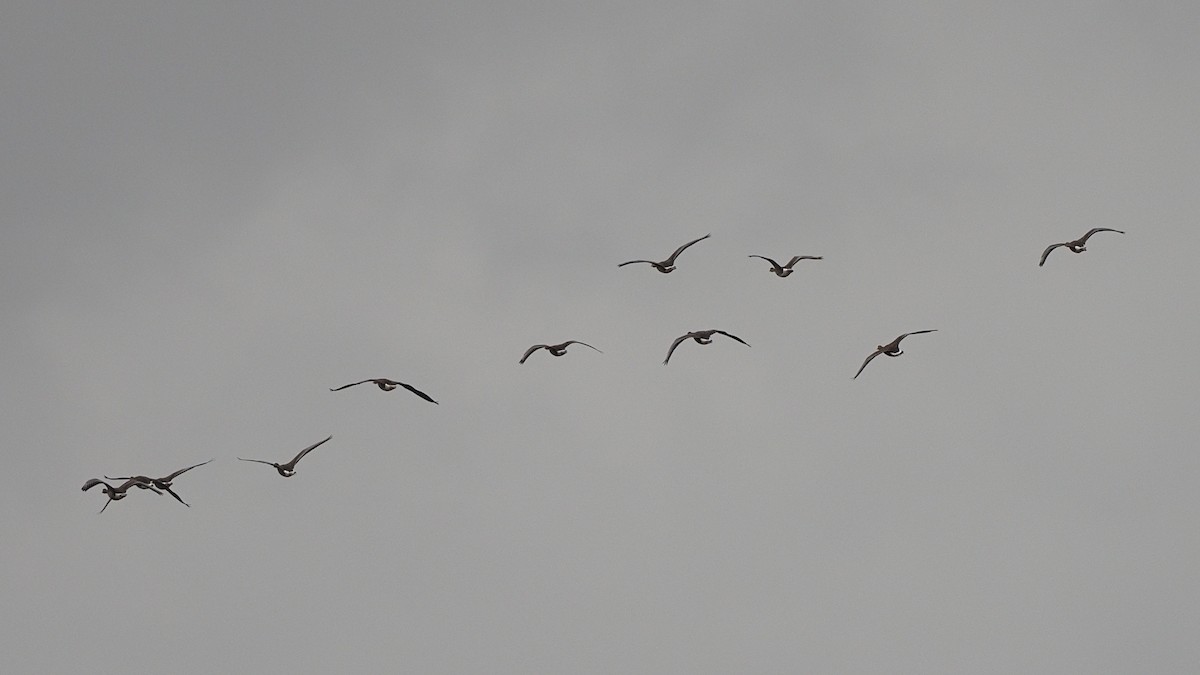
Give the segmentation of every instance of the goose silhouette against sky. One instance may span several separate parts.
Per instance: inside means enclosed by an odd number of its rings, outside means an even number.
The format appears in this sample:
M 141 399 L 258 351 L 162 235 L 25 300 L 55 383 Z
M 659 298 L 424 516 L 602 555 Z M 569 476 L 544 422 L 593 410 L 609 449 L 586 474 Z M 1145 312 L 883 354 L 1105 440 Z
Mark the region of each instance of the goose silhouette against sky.
M 902 334 L 886 345 L 877 346 L 875 351 L 868 356 L 852 379 L 856 379 L 870 362 L 881 353 L 890 357 L 896 357 L 904 353 L 900 348 L 901 341 L 906 337 L 911 335 L 936 332 L 936 329 L 918 331 Z
M 340 391 L 352 387 L 368 383 L 375 383 L 382 391 L 392 391 L 398 387 L 402 387 L 425 400 L 435 404 L 439 403 L 425 393 L 408 384 L 384 378 L 374 378 L 341 386 L 337 388 L 331 388 L 330 391 Z
M 93 478 L 86 481 L 82 488 L 85 492 L 98 485 L 103 485 L 102 491 L 108 498 L 104 506 L 99 513 L 102 513 L 112 501 L 117 501 L 126 497 L 128 489 L 135 486 L 151 490 L 157 493 L 162 494 L 154 487 L 149 483 L 149 479 L 143 476 L 137 476 L 129 479 L 120 485 L 115 487 L 100 479 Z
M 1099 232 L 1113 232 L 1123 234 L 1126 232 L 1109 228 L 1096 227 L 1090 230 L 1080 238 L 1076 240 L 1061 243 L 1053 244 L 1046 248 L 1041 257 L 1039 266 L 1043 266 L 1049 254 L 1058 247 L 1067 247 L 1072 253 L 1080 253 L 1086 251 L 1086 243 L 1091 236 Z
M 564 355 L 568 346 L 572 344 L 579 344 L 590 348 L 600 353 L 604 353 L 598 349 L 591 345 L 577 340 L 569 340 L 562 343 L 553 345 L 537 344 L 530 347 L 524 354 L 518 363 L 522 364 L 528 359 L 531 354 L 539 349 L 544 349 L 554 356 L 558 357 Z
M 713 330 L 696 331 L 690 332 L 675 339 L 670 348 L 663 362 L 666 365 L 677 346 L 689 338 L 702 345 L 711 344 L 713 334 L 719 334 L 724 335 L 732 339 L 749 347 L 750 345 L 740 338 L 723 330 L 711 329 Z
M 174 479 L 180 475 L 190 470 L 209 463 L 214 460 L 210 459 L 208 461 L 187 467 L 174 472 L 164 477 L 155 479 L 143 476 L 125 477 L 104 477 L 110 480 L 145 479 L 149 485 L 164 491 L 168 493 L 185 506 L 191 507 L 180 496 L 171 489 Z M 139 485 L 139 487 L 146 487 L 146 485 Z
M 822 256 L 795 256 L 785 265 L 781 265 L 771 258 L 759 255 L 751 255 L 747 257 L 755 258 L 759 258 L 768 262 L 771 264 L 770 271 L 783 279 L 793 273 L 793 266 L 798 262 L 802 260 L 823 260 Z
M 669 273 L 676 269 L 674 265 L 676 259 L 687 248 L 701 241 L 710 237 L 711 233 L 678 247 L 670 257 L 663 261 L 658 262 L 647 260 L 633 260 L 619 264 L 618 267 L 636 263 L 644 263 L 652 265 L 661 273 Z
M 266 464 L 274 467 L 280 475 L 286 478 L 295 475 L 295 465 L 305 456 L 315 448 L 330 440 L 333 436 L 330 436 L 325 439 L 314 444 L 302 450 L 291 460 L 284 464 L 277 463 L 263 460 L 238 458 L 239 460 Z

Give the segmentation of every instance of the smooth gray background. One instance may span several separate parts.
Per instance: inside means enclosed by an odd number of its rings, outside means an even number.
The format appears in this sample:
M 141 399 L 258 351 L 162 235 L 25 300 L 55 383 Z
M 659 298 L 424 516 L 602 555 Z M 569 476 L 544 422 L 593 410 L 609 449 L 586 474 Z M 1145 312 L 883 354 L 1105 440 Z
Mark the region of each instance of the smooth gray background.
M 8 2 L 0 15 L 0 288 L 6 488 L 0 494 L 0 669 L 14 673 L 112 672 L 717 673 L 749 672 L 940 673 L 1193 672 L 1200 661 L 1198 331 L 1200 10 L 1195 3 L 1036 2 L 776 3 L 362 3 Z M 78 486 L 102 473 L 162 474 L 212 458 L 175 484 L 192 508 L 143 492 L 111 505 Z M 698 328 L 725 328 L 751 343 L 682 344 L 667 368 L 660 363 L 673 337 Z M 442 402 L 432 406 L 403 391 L 327 389 L 370 376 L 410 381 Z M 619 261 L 655 257 L 710 231 L 669 276 Z M 857 381 L 850 378 L 874 345 L 926 327 L 899 359 L 877 358 Z M 288 480 L 235 456 L 281 460 L 331 433 Z M 1042 249 L 1099 225 L 1129 232 L 1097 235 L 1084 255 L 1058 250 L 1038 269 Z M 826 256 L 780 280 L 747 254 Z M 572 338 L 595 344 L 556 360 L 543 352 L 516 364 L 527 345 Z

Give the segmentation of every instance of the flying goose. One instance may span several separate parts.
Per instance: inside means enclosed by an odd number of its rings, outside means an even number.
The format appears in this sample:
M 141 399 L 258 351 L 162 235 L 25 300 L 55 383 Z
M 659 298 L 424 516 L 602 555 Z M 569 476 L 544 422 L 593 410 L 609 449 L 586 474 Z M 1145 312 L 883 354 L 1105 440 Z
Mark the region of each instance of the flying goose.
M 771 258 L 759 255 L 752 255 L 747 257 L 759 258 L 770 263 L 772 268 L 769 270 L 781 278 L 789 276 L 794 271 L 792 268 L 799 260 L 823 260 L 822 256 L 795 256 L 785 265 L 781 265 Z
M 1049 254 L 1055 249 L 1059 247 L 1067 247 L 1072 253 L 1080 253 L 1086 251 L 1086 243 L 1089 238 L 1096 233 L 1105 231 L 1123 234 L 1126 232 L 1109 228 L 1098 227 L 1090 230 L 1082 237 L 1076 240 L 1051 245 L 1044 250 L 1038 266 L 1043 266 Z
M 646 263 L 652 265 L 661 273 L 669 273 L 676 269 L 674 263 L 677 257 L 686 249 L 694 244 L 710 237 L 711 233 L 697 239 L 689 242 L 677 248 L 671 256 L 665 260 L 660 262 L 656 262 L 648 260 L 634 260 L 619 264 L 618 267 L 636 263 Z
M 524 354 L 518 363 L 523 364 L 532 353 L 539 349 L 544 349 L 554 356 L 563 356 L 566 352 L 566 348 L 572 344 L 579 344 L 591 348 L 596 351 L 602 353 L 600 350 L 589 344 L 580 341 L 572 340 L 555 345 L 537 344 L 530 347 Z
M 139 484 L 139 487 L 152 487 L 164 490 L 185 506 L 191 507 L 183 500 L 175 492 L 171 490 L 173 480 L 180 475 L 190 470 L 206 464 L 214 460 L 210 459 L 208 461 L 194 465 L 188 467 L 174 472 L 165 477 L 154 479 L 143 476 L 125 477 L 104 477 L 110 480 L 144 479 L 149 485 Z
M 408 384 L 384 378 L 374 378 L 341 386 L 337 388 L 331 388 L 330 391 L 339 391 L 351 387 L 367 383 L 375 383 L 382 391 L 392 391 L 398 386 L 406 389 L 425 400 L 435 404 L 439 403 L 423 392 Z
M 295 475 L 294 468 L 300 459 L 317 447 L 330 440 L 333 436 L 330 436 L 325 439 L 310 446 L 301 451 L 290 461 L 285 464 L 280 464 L 268 461 L 252 459 L 245 459 L 238 457 L 239 460 L 266 464 L 274 467 L 280 475 L 286 478 Z
M 906 336 L 934 332 L 938 329 L 930 329 L 906 333 L 899 336 L 894 340 L 886 345 L 877 346 L 875 351 L 867 357 L 853 379 L 856 379 L 870 362 L 878 355 L 883 354 L 891 357 L 895 357 L 904 353 L 900 348 L 900 343 Z
M 149 479 L 143 476 L 137 476 L 129 479 L 124 483 L 119 486 L 115 487 L 100 479 L 93 478 L 86 481 L 82 488 L 85 492 L 98 485 L 103 485 L 102 491 L 108 498 L 104 506 L 99 513 L 102 513 L 112 501 L 116 501 L 126 497 L 128 489 L 135 486 L 150 489 L 155 492 L 161 494 L 157 489 L 147 483 Z
M 680 343 L 690 338 L 699 344 L 706 345 L 711 343 L 713 334 L 721 334 L 731 338 L 749 347 L 750 345 L 740 338 L 734 335 L 721 330 L 714 329 L 708 330 L 690 332 L 675 339 L 670 348 L 663 364 L 667 364 L 673 352 Z

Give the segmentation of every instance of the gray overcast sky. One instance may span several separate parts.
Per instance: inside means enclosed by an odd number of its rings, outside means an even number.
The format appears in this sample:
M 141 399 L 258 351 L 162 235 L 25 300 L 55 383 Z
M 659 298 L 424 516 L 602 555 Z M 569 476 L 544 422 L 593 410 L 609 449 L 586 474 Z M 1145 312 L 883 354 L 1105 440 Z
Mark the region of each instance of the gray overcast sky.
M 9 2 L 0 23 L 0 285 L 6 488 L 0 495 L 0 668 L 6 672 L 841 673 L 1192 673 L 1200 659 L 1200 469 L 1197 408 L 1200 175 L 1200 10 L 1194 2 L 1036 2 L 992 3 L 303 3 Z M 111 505 L 79 485 L 103 474 L 160 474 L 213 458 L 175 484 L 192 508 L 145 492 Z M 327 389 L 370 376 L 409 381 L 442 402 L 435 407 L 403 391 Z M 667 368 L 660 361 L 676 335 L 719 327 L 749 341 L 681 345 Z M 332 433 L 289 480 L 236 456 L 282 460 Z M 874 345 L 925 328 L 899 359 L 877 358 L 856 381 L 850 378 Z M 617 262 L 666 254 L 709 231 L 669 275 Z M 747 254 L 825 256 L 780 280 Z M 1038 269 L 1042 249 L 1101 225 L 1128 232 L 1098 234 L 1082 256 L 1059 249 Z M 526 346 L 574 338 L 596 345 L 557 359 L 542 352 L 517 365 Z

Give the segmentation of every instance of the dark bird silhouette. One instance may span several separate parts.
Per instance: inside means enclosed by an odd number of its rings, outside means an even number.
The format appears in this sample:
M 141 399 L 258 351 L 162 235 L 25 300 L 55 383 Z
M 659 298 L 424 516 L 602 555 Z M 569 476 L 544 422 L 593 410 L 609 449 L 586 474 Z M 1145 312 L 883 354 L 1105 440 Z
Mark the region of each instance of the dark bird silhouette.
M 375 383 L 382 391 L 391 391 L 397 388 L 398 386 L 406 389 L 425 400 L 435 404 L 439 403 L 425 393 L 408 384 L 384 378 L 374 378 L 341 386 L 337 388 L 331 388 L 330 391 L 339 391 L 351 387 L 367 383 Z
M 619 264 L 618 267 L 636 263 L 644 263 L 652 265 L 661 273 L 669 273 L 676 269 L 674 265 L 676 259 L 687 248 L 705 239 L 709 238 L 712 234 L 708 234 L 703 237 L 689 242 L 677 248 L 671 256 L 664 261 L 658 262 L 647 260 L 633 260 Z
M 122 477 L 104 477 L 110 480 L 144 479 L 148 485 L 167 492 L 183 505 L 190 507 L 180 496 L 171 489 L 174 479 L 180 475 L 190 470 L 214 461 L 211 459 L 207 461 L 181 469 L 161 478 L 149 478 L 144 476 Z M 138 487 L 147 487 L 147 484 L 139 484 Z
M 1061 247 L 1067 247 L 1072 253 L 1080 253 L 1086 251 L 1086 243 L 1091 236 L 1098 232 L 1114 232 L 1124 234 L 1125 232 L 1109 228 L 1092 228 L 1083 236 L 1076 240 L 1061 243 L 1053 244 L 1046 248 L 1041 257 L 1039 266 L 1043 266 L 1049 254 L 1055 249 Z
M 554 345 L 539 344 L 531 346 L 524 354 L 518 363 L 523 364 L 531 354 L 539 349 L 544 349 L 554 356 L 563 356 L 566 352 L 566 348 L 572 344 L 579 344 L 590 348 L 598 352 L 603 353 L 598 349 L 591 345 L 580 341 L 572 340 Z
M 102 480 L 94 478 L 87 480 L 81 489 L 85 492 L 98 485 L 103 485 L 102 491 L 108 498 L 104 506 L 99 513 L 103 512 L 111 502 L 121 500 L 127 496 L 127 490 L 135 486 L 146 489 L 149 489 L 157 493 L 162 494 L 155 488 L 149 484 L 149 479 L 143 476 L 137 476 L 129 479 L 124 483 L 115 487 Z
M 781 265 L 771 258 L 759 255 L 752 255 L 747 257 L 759 258 L 770 263 L 771 267 L 770 271 L 782 278 L 789 276 L 794 271 L 792 268 L 799 260 L 823 260 L 822 256 L 795 256 L 785 265 Z
M 295 465 L 310 452 L 317 447 L 330 440 L 332 436 L 329 437 L 310 446 L 301 451 L 290 461 L 284 464 L 277 463 L 263 460 L 249 459 L 245 459 L 238 457 L 239 460 L 244 461 L 261 463 L 273 466 L 281 476 L 286 478 L 295 475 Z
M 936 332 L 936 329 L 930 329 L 906 333 L 899 336 L 894 340 L 886 345 L 877 346 L 875 351 L 867 357 L 858 371 L 852 379 L 856 379 L 870 362 L 881 353 L 890 357 L 896 357 L 904 353 L 900 348 L 900 342 L 906 337 L 911 335 Z
M 706 345 L 711 343 L 713 334 L 721 334 L 731 338 L 736 341 L 749 347 L 750 345 L 740 338 L 734 335 L 721 330 L 712 329 L 708 330 L 690 332 L 675 339 L 671 346 L 663 363 L 666 366 L 673 352 L 679 344 L 690 338 L 699 344 Z

